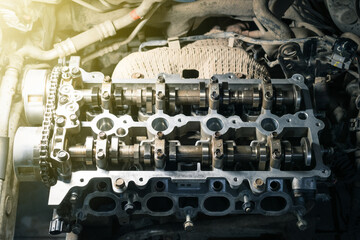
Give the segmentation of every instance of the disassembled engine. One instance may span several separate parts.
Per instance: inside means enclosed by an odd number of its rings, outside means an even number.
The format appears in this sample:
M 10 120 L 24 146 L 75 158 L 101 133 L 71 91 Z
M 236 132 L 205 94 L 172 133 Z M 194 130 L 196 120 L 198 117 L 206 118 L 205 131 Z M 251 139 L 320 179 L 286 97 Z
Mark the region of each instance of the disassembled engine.
M 243 8 L 232 8 L 239 1 L 180 1 L 148 0 L 131 2 L 114 0 L 72 0 L 71 4 L 60 1 L 40 0 L 37 6 L 47 6 L 32 15 L 52 18 L 45 11 L 60 15 L 65 21 L 46 25 L 45 21 L 36 33 L 36 20 L 31 24 L 0 4 L 0 15 L 9 28 L 32 33 L 31 42 L 42 39 L 41 44 L 56 43 L 50 51 L 26 44 L 12 52 L 6 60 L 7 64 L 0 89 L 0 104 L 4 109 L 4 115 L 0 115 L 0 149 L 10 150 L 0 153 L 0 193 L 8 170 L 5 160 L 10 157 L 17 180 L 21 182 L 43 182 L 49 189 L 48 205 L 54 210 L 49 229 L 50 234 L 70 233 L 81 236 L 85 227 L 97 224 L 120 226 L 118 235 L 131 234 L 125 239 L 151 239 L 141 236 L 155 232 L 153 223 L 182 223 L 185 231 L 196 230 L 197 219 L 237 216 L 292 216 L 297 229 L 304 230 L 308 228 L 307 214 L 321 201 L 349 207 L 348 220 L 349 232 L 356 234 L 360 194 L 360 77 L 358 23 L 360 14 L 355 16 L 351 7 L 356 1 L 340 5 L 334 0 L 308 2 L 302 1 L 265 0 L 243 1 Z M 349 201 L 336 199 L 340 187 L 349 188 Z M 54 39 L 39 38 L 39 31 L 53 29 Z M 69 29 L 83 33 L 61 41 Z M 128 37 L 119 43 L 118 34 L 133 28 Z M 324 23 L 331 18 L 338 29 Z M 23 104 L 25 121 L 19 122 Z M 328 15 L 318 13 L 324 4 Z M 150 31 L 141 31 L 146 23 Z M 11 119 L 18 119 L 11 129 Z M 195 14 L 189 9 L 200 9 Z M 22 94 L 15 94 L 17 87 Z M 136 233 L 145 227 L 150 229 Z M 346 22 L 353 27 L 343 26 Z

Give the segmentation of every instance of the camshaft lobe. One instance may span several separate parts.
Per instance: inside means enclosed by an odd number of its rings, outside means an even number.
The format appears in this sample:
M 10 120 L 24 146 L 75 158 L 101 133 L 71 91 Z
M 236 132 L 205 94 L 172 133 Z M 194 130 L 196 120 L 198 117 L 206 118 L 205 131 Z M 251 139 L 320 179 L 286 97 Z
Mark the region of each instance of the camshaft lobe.
M 262 143 L 250 146 L 244 145 L 237 145 L 232 141 L 225 142 L 224 145 L 223 152 L 218 152 L 219 150 L 215 147 L 205 143 L 196 146 L 192 145 L 183 145 L 173 144 L 176 143 L 171 141 L 166 143 L 165 148 L 162 150 L 164 159 L 167 163 L 200 163 L 205 166 L 212 162 L 214 163 L 214 158 L 222 158 L 224 166 L 232 168 L 237 164 L 251 164 L 254 166 L 258 166 L 256 170 L 265 170 L 261 164 L 264 164 L 264 158 L 268 167 L 271 159 L 270 148 Z M 119 139 L 113 137 L 110 141 L 117 141 L 113 144 L 112 142 L 110 145 L 117 145 L 119 146 L 116 159 L 110 159 L 110 153 L 115 150 L 110 147 L 107 151 L 109 152 L 107 161 L 111 161 L 112 167 L 117 167 L 124 164 L 137 162 L 144 165 L 147 158 L 148 160 L 148 167 L 154 166 L 155 156 L 159 154 L 159 150 L 153 145 L 149 143 L 130 145 L 125 145 L 122 143 L 118 143 Z M 281 143 L 284 145 L 283 150 L 279 153 L 281 158 L 283 158 L 282 166 L 285 167 L 285 160 L 290 162 L 295 166 L 303 166 L 308 153 L 305 150 L 303 145 L 297 146 L 291 146 L 288 141 Z M 86 148 L 86 146 L 72 146 L 68 148 L 70 156 L 76 161 L 77 158 L 86 158 L 86 153 L 91 150 Z M 206 156 L 213 156 L 213 161 L 206 161 Z M 215 149 L 215 153 L 211 153 L 211 149 Z M 94 148 L 91 152 L 96 153 Z

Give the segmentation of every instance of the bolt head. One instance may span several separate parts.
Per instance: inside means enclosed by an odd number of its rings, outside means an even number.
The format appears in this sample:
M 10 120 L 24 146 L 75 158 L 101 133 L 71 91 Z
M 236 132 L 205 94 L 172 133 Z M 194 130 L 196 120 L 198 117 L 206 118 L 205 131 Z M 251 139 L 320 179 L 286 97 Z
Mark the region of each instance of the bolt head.
M 73 75 L 77 75 L 80 71 L 78 67 L 73 67 L 71 70 L 71 74 Z
M 116 178 L 115 185 L 116 187 L 122 189 L 125 187 L 125 182 L 122 178 L 118 178 L 117 180 Z
M 255 188 L 259 189 L 263 189 L 265 185 L 264 181 L 262 180 L 264 179 L 259 178 L 255 179 L 255 180 L 253 184 Z
M 71 195 L 70 199 L 70 203 L 72 203 L 72 204 L 76 203 L 76 202 L 78 198 L 78 194 L 75 192 L 74 191 Z
M 105 153 L 103 151 L 99 151 L 97 154 L 97 157 L 100 159 L 104 159 L 105 157 Z
M 63 127 L 65 124 L 65 118 L 61 116 L 57 118 L 56 121 L 56 125 L 60 127 Z
M 192 221 L 185 221 L 184 224 L 184 230 L 187 231 L 192 231 L 194 229 L 194 225 Z
M 265 94 L 265 98 L 268 99 L 272 99 L 273 96 L 271 92 L 267 91 Z
M 253 209 L 253 205 L 250 201 L 248 202 L 243 203 L 242 207 L 245 212 L 248 213 L 252 211 Z
M 131 214 L 135 211 L 135 207 L 134 204 L 130 203 L 126 203 L 128 204 L 125 204 L 124 209 L 126 213 L 130 215 Z
M 105 91 L 102 95 L 102 96 L 105 100 L 109 100 L 110 99 L 110 95 L 108 91 Z
M 63 150 L 61 150 L 57 153 L 57 158 L 58 156 L 59 160 L 63 161 L 67 160 L 68 156 L 67 152 Z
M 70 115 L 70 119 L 72 122 L 76 122 L 78 118 L 76 115 L 77 114 L 72 114 Z
M 159 139 L 162 139 L 164 135 L 163 132 L 159 131 L 158 133 L 157 131 L 157 135 Z
M 218 83 L 218 79 L 214 76 L 212 76 L 210 80 L 211 83 Z
M 215 152 L 215 157 L 220 158 L 223 156 L 223 155 L 220 149 L 216 149 Z
M 64 96 L 63 96 L 61 97 L 60 97 L 59 101 L 61 105 L 62 103 L 62 105 L 67 103 L 68 102 L 68 98 Z
M 282 154 L 281 153 L 281 152 L 276 149 L 276 150 L 273 151 L 272 156 L 274 159 L 280 159 Z
M 107 136 L 105 132 L 100 132 L 98 135 L 98 137 L 102 140 L 106 139 Z
M 165 80 L 164 76 L 160 75 L 159 74 L 157 81 L 159 83 L 164 83 L 165 81 Z
M 110 76 L 105 76 L 104 81 L 104 82 L 108 83 L 112 81 L 111 80 Z
M 219 99 L 219 95 L 215 90 L 213 93 L 212 91 L 211 98 L 214 100 L 218 100 Z
M 302 220 L 297 221 L 297 222 L 296 224 L 299 229 L 299 230 L 303 231 L 307 229 L 308 223 L 307 225 L 307 221 L 306 221 L 302 219 Z

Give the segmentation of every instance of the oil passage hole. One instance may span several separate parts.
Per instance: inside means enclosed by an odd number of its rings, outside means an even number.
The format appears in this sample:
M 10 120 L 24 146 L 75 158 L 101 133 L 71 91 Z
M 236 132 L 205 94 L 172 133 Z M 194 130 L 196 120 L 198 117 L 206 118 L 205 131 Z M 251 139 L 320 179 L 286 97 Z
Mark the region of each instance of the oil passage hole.
M 111 130 L 114 126 L 114 123 L 112 119 L 105 117 L 106 118 L 102 118 L 98 120 L 97 124 L 96 124 L 98 129 L 102 131 L 107 131 Z
M 164 130 L 168 129 L 169 124 L 167 120 L 164 118 L 157 118 L 152 121 L 152 125 L 153 129 L 155 129 L 157 131 L 166 131 Z
M 206 124 L 207 128 L 211 130 L 212 131 L 219 131 L 223 128 L 224 124 L 223 124 L 222 120 L 221 120 L 217 118 L 210 118 L 207 122 Z
M 264 130 L 269 131 L 274 131 L 278 128 L 278 124 L 277 121 L 271 118 L 266 118 L 261 121 L 261 126 Z

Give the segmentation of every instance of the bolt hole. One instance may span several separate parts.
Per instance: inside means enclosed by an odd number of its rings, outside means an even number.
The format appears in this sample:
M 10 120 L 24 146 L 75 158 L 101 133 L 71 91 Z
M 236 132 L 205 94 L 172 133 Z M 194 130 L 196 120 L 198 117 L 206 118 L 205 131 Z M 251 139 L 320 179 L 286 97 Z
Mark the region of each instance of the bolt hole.
M 181 117 L 180 119 L 179 117 L 178 122 L 182 122 Z
M 210 118 L 207 122 L 206 124 L 207 128 L 211 130 L 212 131 L 220 131 L 224 126 L 224 125 L 221 119 L 217 118 Z
M 236 183 L 238 181 L 237 177 L 234 177 L 233 181 L 234 180 Z
M 139 177 L 139 181 L 142 182 L 143 180 L 142 176 L 140 179 Z
M 213 190 L 217 191 L 221 191 L 223 187 L 223 183 L 219 181 L 214 181 L 212 185 Z
M 126 130 L 123 128 L 118 128 L 116 132 L 118 134 L 116 135 L 124 136 L 126 134 Z
M 101 191 L 105 191 L 107 187 L 107 184 L 106 183 L 102 181 L 103 182 L 99 182 L 97 186 L 98 190 Z
M 291 121 L 291 119 L 286 119 L 286 122 L 290 123 Z
M 100 119 L 99 119 L 96 125 L 97 125 L 97 128 L 101 131 L 107 131 L 111 130 L 114 126 L 114 123 L 112 119 L 105 117 Z
M 165 185 L 164 182 L 160 181 L 157 181 L 155 185 L 155 190 L 159 192 L 163 191 L 165 189 Z
M 168 129 L 169 125 L 168 121 L 164 118 L 157 118 L 152 121 L 152 125 L 153 129 L 155 129 L 157 131 L 164 131 Z
M 81 177 L 80 182 L 84 182 L 84 179 L 82 178 Z
M 277 121 L 271 118 L 266 118 L 261 121 L 261 126 L 264 130 L 269 131 L 271 132 L 276 130 L 278 128 L 278 124 Z
M 298 114 L 298 118 L 302 120 L 306 120 L 308 116 L 306 113 L 302 112 Z
M 232 123 L 235 124 L 236 124 L 236 120 L 232 120 Z
M 280 188 L 280 183 L 277 181 L 272 181 L 270 184 L 270 189 L 273 191 L 278 191 Z
M 126 124 L 128 122 L 125 120 L 123 120 L 123 123 Z
M 321 126 L 321 123 L 317 122 L 319 123 L 316 123 L 316 126 L 319 127 Z

